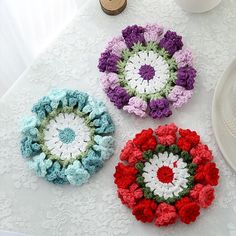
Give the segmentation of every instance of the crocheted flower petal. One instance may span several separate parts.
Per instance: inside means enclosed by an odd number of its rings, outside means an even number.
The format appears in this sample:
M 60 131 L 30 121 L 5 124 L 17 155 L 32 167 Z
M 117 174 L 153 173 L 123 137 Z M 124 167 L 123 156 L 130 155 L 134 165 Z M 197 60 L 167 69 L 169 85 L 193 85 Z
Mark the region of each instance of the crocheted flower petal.
M 77 185 L 79 186 L 87 182 L 90 176 L 90 175 L 87 170 L 86 171 L 80 162 L 80 161 L 77 160 L 72 163 L 74 164 L 69 165 L 65 171 L 65 173 L 70 184 Z

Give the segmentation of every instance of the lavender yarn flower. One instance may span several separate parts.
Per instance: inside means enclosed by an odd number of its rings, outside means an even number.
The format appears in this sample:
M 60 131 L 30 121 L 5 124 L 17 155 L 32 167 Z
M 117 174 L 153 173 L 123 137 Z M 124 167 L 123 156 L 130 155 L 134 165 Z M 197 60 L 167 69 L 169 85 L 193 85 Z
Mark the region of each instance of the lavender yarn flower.
M 106 92 L 110 89 L 114 89 L 115 87 L 119 85 L 119 81 L 118 76 L 116 73 L 103 73 L 103 75 L 101 77 L 101 83 L 104 90 Z
M 121 109 L 124 105 L 128 104 L 128 102 L 130 98 L 129 94 L 127 93 L 125 89 L 119 86 L 118 86 L 113 89 L 109 89 L 107 92 L 107 94 L 111 102 L 113 102 L 115 106 L 119 109 Z
M 101 54 L 101 56 L 99 60 L 99 64 L 98 67 L 101 73 L 102 72 L 106 72 L 104 71 L 111 72 L 117 73 L 117 62 L 118 62 L 120 58 L 116 55 L 111 53 L 111 51 L 106 50 L 105 52 Z
M 129 26 L 122 31 L 122 34 L 126 44 L 129 47 L 127 48 L 131 48 L 135 43 L 141 42 L 139 43 L 143 43 L 145 42 L 144 35 L 144 28 L 140 26 L 134 25 L 133 26 Z
M 193 91 L 194 90 L 186 90 L 184 87 L 176 85 L 172 90 L 168 96 L 167 95 L 167 99 L 171 102 L 172 102 L 172 106 L 175 108 L 179 108 L 180 107 L 186 103 L 187 103 L 190 98 L 192 97 Z
M 152 118 L 156 119 L 157 118 L 169 117 L 168 116 L 172 115 L 172 112 L 169 107 L 169 101 L 167 99 L 163 98 L 161 99 L 151 100 L 149 104 L 149 114 Z
M 164 30 L 165 29 L 161 26 L 157 24 L 148 24 L 147 26 L 146 24 L 144 36 L 146 42 L 155 42 L 159 43 Z
M 125 50 L 127 47 L 123 37 L 121 36 L 117 37 L 114 37 L 108 44 L 107 50 L 110 50 L 112 54 L 117 55 L 115 56 L 121 57 L 123 50 Z
M 193 61 L 192 52 L 188 49 L 184 49 L 177 51 L 173 56 L 174 60 L 175 59 L 178 66 L 178 68 L 189 66 L 193 66 Z
M 177 76 L 176 85 L 182 86 L 188 90 L 192 90 L 194 88 L 194 84 L 196 75 L 196 70 L 192 67 L 185 67 L 178 69 Z
M 168 51 L 168 53 L 172 56 L 176 51 L 181 50 L 183 46 L 182 37 L 177 35 L 176 32 L 168 31 L 165 33 L 164 38 L 162 38 L 159 45 L 163 48 Z
M 131 98 L 130 99 L 128 105 L 124 106 L 123 109 L 124 110 L 131 114 L 133 113 L 134 114 L 142 118 L 144 118 L 146 115 L 147 106 L 147 102 L 146 102 L 141 99 L 137 97 L 133 97 Z

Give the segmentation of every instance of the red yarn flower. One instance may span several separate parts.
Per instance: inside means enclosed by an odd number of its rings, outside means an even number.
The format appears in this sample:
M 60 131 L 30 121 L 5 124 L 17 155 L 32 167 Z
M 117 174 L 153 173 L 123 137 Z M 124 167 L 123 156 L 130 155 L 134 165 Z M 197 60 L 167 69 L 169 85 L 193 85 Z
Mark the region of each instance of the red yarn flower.
M 175 204 L 175 205 L 178 210 L 178 211 L 181 221 L 187 224 L 188 224 L 195 221 L 196 219 L 200 214 L 200 209 L 199 205 L 195 202 L 191 201 L 189 197 L 185 197 L 181 199 Z
M 175 144 L 176 140 L 176 133 L 178 129 L 176 125 L 172 123 L 172 124 L 161 126 L 159 126 L 155 132 L 157 134 L 158 138 L 158 143 L 162 144 L 163 145 L 170 145 Z
M 116 171 L 114 175 L 115 181 L 113 181 L 117 184 L 118 188 L 122 188 L 126 189 L 127 188 L 133 183 L 136 181 L 136 177 L 137 171 L 134 167 L 128 166 L 126 166 L 122 163 L 118 163 L 118 165 L 116 167 Z
M 129 208 L 133 208 L 136 204 L 139 199 L 143 197 L 143 193 L 142 189 L 139 188 L 138 184 L 134 183 L 127 189 L 118 188 L 118 195 L 121 200 L 123 204 L 127 205 Z
M 143 155 L 141 151 L 137 148 L 131 140 L 130 140 L 126 143 L 125 147 L 122 150 L 120 156 L 120 160 L 125 161 L 126 161 L 131 165 L 133 166 L 134 165 L 139 161 L 142 160 L 142 155 Z
M 207 185 L 205 186 L 201 184 L 196 184 L 193 189 L 190 191 L 190 195 L 192 199 L 198 203 L 202 208 L 206 208 L 211 205 L 211 204 L 215 197 L 214 194 L 214 190 L 212 186 L 211 185 Z
M 198 164 L 204 164 L 211 161 L 213 158 L 212 153 L 213 152 L 209 150 L 208 146 L 201 143 L 200 142 L 197 146 L 193 147 L 190 151 L 190 153 L 193 159 L 193 163 L 200 165 Z
M 210 162 L 205 165 L 199 165 L 196 171 L 196 173 L 194 177 L 195 181 L 200 183 L 204 185 L 209 184 L 213 186 L 216 186 L 218 184 L 219 174 L 219 169 L 217 168 L 215 163 Z
M 142 151 L 153 150 L 156 148 L 157 142 L 156 138 L 153 135 L 153 130 L 149 128 L 148 130 L 143 130 L 141 133 L 137 134 L 133 140 L 134 144 Z
M 194 131 L 188 130 L 190 129 L 184 130 L 180 128 L 179 131 L 179 133 L 181 136 L 178 141 L 177 143 L 178 147 L 185 151 L 188 151 L 199 143 L 200 139 L 200 136 Z
M 158 226 L 167 226 L 167 225 L 175 223 L 178 217 L 178 215 L 176 211 L 176 208 L 173 206 L 163 202 L 158 205 L 156 212 L 156 217 L 155 224 Z
M 143 199 L 134 207 L 132 213 L 136 218 L 136 219 L 141 221 L 145 223 L 146 222 L 152 222 L 155 216 L 155 212 L 157 207 L 157 203 L 151 200 L 147 199 Z

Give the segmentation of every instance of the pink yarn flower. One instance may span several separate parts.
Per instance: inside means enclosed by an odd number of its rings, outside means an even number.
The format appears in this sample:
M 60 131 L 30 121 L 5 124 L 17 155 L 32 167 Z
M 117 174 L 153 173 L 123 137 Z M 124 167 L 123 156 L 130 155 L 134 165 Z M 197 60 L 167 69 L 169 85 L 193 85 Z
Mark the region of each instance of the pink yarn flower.
M 112 51 L 111 52 L 111 53 L 117 55 L 115 56 L 121 57 L 122 51 L 126 49 L 127 47 L 127 45 L 126 45 L 124 40 L 122 36 L 118 37 L 114 37 L 108 44 L 108 45 L 107 49 Z
M 175 108 L 179 108 L 180 107 L 184 104 L 188 102 L 188 100 L 192 97 L 193 91 L 191 90 L 186 90 L 184 87 L 176 85 L 172 90 L 170 93 L 167 97 L 168 100 L 172 102 L 172 106 Z
M 193 67 L 193 61 L 192 52 L 188 49 L 183 49 L 178 51 L 172 56 L 175 58 L 175 59 L 178 66 L 178 68 L 189 66 Z
M 137 203 L 137 201 L 143 197 L 143 193 L 141 189 L 139 188 L 138 184 L 134 183 L 127 189 L 118 188 L 118 195 L 121 200 L 123 204 L 127 205 L 129 208 L 133 208 Z
M 158 205 L 156 212 L 156 218 L 157 216 L 155 223 L 158 226 L 167 226 L 167 225 L 175 223 L 178 217 L 178 215 L 176 211 L 176 208 L 173 206 L 163 202 Z
M 142 160 L 142 153 L 135 145 L 130 139 L 126 144 L 124 148 L 122 150 L 120 156 L 120 160 L 125 161 L 127 161 L 130 165 L 134 166 L 138 161 Z
M 201 184 L 196 184 L 193 189 L 190 191 L 190 195 L 192 199 L 198 203 L 202 208 L 206 208 L 211 205 L 211 204 L 215 197 L 214 194 L 214 190 L 212 186 L 211 185 L 207 185 L 205 186 Z
M 155 132 L 157 134 L 158 138 L 158 143 L 162 144 L 163 145 L 171 145 L 175 143 L 176 141 L 176 133 L 178 129 L 176 125 L 173 122 L 172 124 L 161 126 L 159 126 Z
M 129 99 L 129 101 L 128 105 L 124 106 L 123 109 L 124 110 L 130 112 L 128 113 L 132 113 L 142 118 L 146 116 L 147 104 L 146 102 L 141 99 L 137 97 L 133 97 Z
M 157 24 L 148 24 L 148 26 L 147 24 L 145 28 L 144 37 L 146 42 L 150 42 L 151 41 L 159 43 L 164 30 L 165 29 L 161 26 Z
M 109 89 L 113 89 L 119 85 L 118 76 L 116 73 L 103 73 L 101 77 L 101 83 L 104 90 L 106 93 Z
M 199 143 L 199 144 L 190 150 L 190 153 L 193 159 L 193 163 L 198 164 L 196 165 L 202 164 L 206 164 L 206 163 L 211 161 L 213 159 L 212 152 L 213 151 L 209 150 L 208 146 L 201 143 Z

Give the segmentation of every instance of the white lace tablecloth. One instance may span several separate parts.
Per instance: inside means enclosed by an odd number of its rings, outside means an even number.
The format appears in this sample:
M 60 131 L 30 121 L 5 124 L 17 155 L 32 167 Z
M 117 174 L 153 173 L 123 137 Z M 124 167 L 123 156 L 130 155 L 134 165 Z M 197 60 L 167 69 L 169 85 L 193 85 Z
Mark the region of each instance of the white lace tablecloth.
M 78 14 L 72 23 L 48 50 L 41 55 L 33 64 L 19 79 L 6 95 L 0 100 L 0 229 L 17 231 L 31 235 L 45 236 L 102 235 L 184 235 L 231 236 L 236 235 L 236 175 L 225 162 L 217 147 L 211 125 L 211 104 L 215 86 L 227 64 L 236 53 L 236 0 L 223 0 L 221 5 L 211 12 L 204 14 L 194 15 L 184 12 L 171 0 L 129 0 L 128 8 L 121 15 L 114 17 L 107 16 L 101 11 L 98 0 L 87 0 L 85 6 Z M 214 152 L 215 158 L 219 168 L 221 177 L 219 185 L 216 189 L 216 199 L 213 205 L 206 210 L 202 209 L 201 215 L 194 224 L 186 225 L 181 223 L 165 228 L 158 228 L 151 224 L 143 224 L 135 220 L 129 209 L 122 205 L 116 194 L 116 190 L 113 180 L 114 167 L 118 161 L 119 153 L 126 141 L 143 128 L 153 127 L 168 122 L 174 122 L 181 127 L 195 129 Z M 97 69 L 98 58 L 106 43 L 111 37 L 120 33 L 121 29 L 130 24 L 143 24 L 157 22 L 168 28 L 175 30 L 184 37 L 185 42 L 193 51 L 198 75 L 195 92 L 191 101 L 169 118 L 161 122 L 147 118 L 143 120 L 116 109 L 107 99 L 99 83 L 99 73 Z M 20 134 L 19 129 L 19 121 L 25 115 L 29 115 L 32 105 L 52 87 L 66 87 L 85 91 L 96 97 L 105 101 L 116 125 L 116 153 L 105 165 L 103 169 L 91 179 L 89 183 L 81 187 L 65 186 L 56 186 L 36 177 L 28 168 L 19 151 Z

